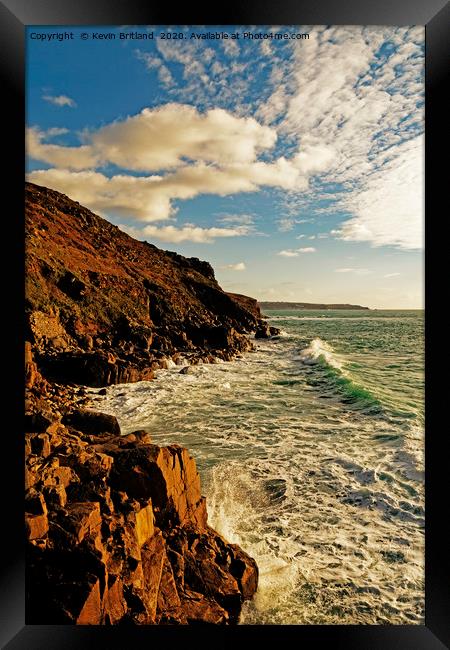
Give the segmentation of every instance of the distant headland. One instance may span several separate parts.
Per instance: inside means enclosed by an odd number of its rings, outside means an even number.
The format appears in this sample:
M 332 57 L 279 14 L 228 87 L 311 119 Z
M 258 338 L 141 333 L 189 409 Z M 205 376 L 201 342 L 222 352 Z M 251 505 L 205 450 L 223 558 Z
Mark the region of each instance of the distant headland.
M 274 310 L 369 310 L 369 308 L 364 306 L 348 304 L 322 304 L 298 302 L 280 302 L 258 302 L 261 309 Z

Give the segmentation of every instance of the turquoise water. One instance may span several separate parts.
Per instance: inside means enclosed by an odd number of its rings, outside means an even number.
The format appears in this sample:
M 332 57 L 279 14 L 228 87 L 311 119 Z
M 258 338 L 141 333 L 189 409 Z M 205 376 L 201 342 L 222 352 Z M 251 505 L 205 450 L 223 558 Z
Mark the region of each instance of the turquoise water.
M 244 607 L 241 624 L 424 624 L 424 354 L 424 323 L 422 311 L 336 311 L 266 311 L 272 324 L 282 329 L 282 335 L 269 341 L 255 341 L 258 350 L 232 362 L 194 367 L 192 374 L 180 375 L 178 366 L 158 373 L 156 381 L 109 387 L 106 398 L 95 406 L 118 416 L 124 432 L 146 427 L 157 444 L 177 442 L 187 447 L 196 459 L 207 501 L 210 524 L 229 540 L 238 543 L 257 560 L 260 570 L 260 585 L 255 599 Z

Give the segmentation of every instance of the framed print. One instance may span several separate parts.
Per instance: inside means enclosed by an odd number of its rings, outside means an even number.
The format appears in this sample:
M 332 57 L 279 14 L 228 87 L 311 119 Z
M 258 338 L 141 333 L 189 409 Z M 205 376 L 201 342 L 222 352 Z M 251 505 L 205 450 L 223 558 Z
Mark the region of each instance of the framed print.
M 7 0 L 1 4 L 6 126 L 13 139 L 7 154 L 6 266 L 8 349 L 16 361 L 8 367 L 6 405 L 14 414 L 13 431 L 3 437 L 11 476 L 5 496 L 8 549 L 2 579 L 2 645 L 8 649 L 98 646 L 219 638 L 225 643 L 268 635 L 306 646 L 320 643 L 341 648 L 448 648 L 448 555 L 441 498 L 445 493 L 443 386 L 432 372 L 445 341 L 432 271 L 444 259 L 433 205 L 445 185 L 442 166 L 435 163 L 445 127 L 443 94 L 449 7 L 439 0 L 422 5 L 377 3 L 249 5 L 176 12 L 135 2 L 90 5 Z

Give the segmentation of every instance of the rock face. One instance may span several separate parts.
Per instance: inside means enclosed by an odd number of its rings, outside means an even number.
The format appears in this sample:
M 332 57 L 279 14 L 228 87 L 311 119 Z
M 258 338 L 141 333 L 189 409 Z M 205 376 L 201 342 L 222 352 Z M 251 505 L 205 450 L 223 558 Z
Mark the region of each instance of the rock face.
M 141 431 L 124 436 L 110 431 L 99 421 L 98 433 L 93 432 L 92 421 L 87 428 L 81 416 L 72 420 L 83 425 L 82 430 L 53 421 L 44 432 L 26 432 L 26 468 L 27 478 L 25 527 L 27 540 L 27 624 L 185 624 L 196 623 L 229 624 L 237 623 L 243 601 L 255 593 L 258 581 L 258 570 L 255 562 L 236 545 L 230 544 L 208 526 L 205 499 L 201 494 L 199 478 L 194 461 L 185 449 L 176 445 L 162 448 L 152 444 L 148 433 Z
M 26 183 L 26 311 L 27 337 L 35 354 L 36 368 L 47 380 L 99 387 L 112 384 L 152 379 L 154 370 L 163 367 L 176 355 L 181 355 L 191 362 L 212 360 L 217 357 L 227 360 L 235 353 L 251 349 L 252 345 L 247 335 L 257 329 L 261 322 L 260 311 L 254 298 L 224 292 L 215 280 L 213 268 L 206 262 L 161 250 L 149 243 L 135 240 L 115 226 L 58 192 L 29 183 Z

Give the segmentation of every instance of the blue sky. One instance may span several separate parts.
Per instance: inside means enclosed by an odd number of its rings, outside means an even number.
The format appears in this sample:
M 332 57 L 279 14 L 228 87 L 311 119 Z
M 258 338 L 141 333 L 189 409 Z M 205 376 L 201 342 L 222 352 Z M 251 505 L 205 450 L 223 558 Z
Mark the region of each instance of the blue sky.
M 137 27 L 27 28 L 27 177 L 32 181 L 61 191 L 134 235 L 164 248 L 210 261 L 223 288 L 266 300 L 357 303 L 376 308 L 419 308 L 423 306 L 423 119 L 424 29 L 420 27 L 307 26 L 297 27 Z M 309 39 L 244 38 L 244 34 L 309 33 Z M 230 39 L 198 39 L 194 36 L 219 31 L 228 33 Z M 120 39 L 120 33 L 128 34 L 154 34 L 154 39 Z M 53 33 L 73 32 L 73 39 L 57 40 Z M 112 34 L 115 39 L 93 39 L 94 33 Z M 169 33 L 183 38 L 167 38 Z

